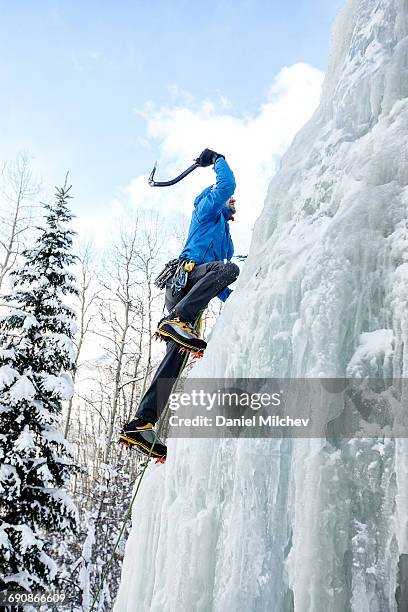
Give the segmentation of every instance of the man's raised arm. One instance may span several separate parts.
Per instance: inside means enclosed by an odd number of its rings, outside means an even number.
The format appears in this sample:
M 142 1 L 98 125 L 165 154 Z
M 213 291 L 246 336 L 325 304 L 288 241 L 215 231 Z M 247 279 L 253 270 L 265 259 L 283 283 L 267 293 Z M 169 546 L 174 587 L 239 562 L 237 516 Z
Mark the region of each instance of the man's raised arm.
M 206 197 L 203 203 L 203 211 L 210 213 L 217 214 L 225 207 L 228 200 L 233 194 L 235 190 L 236 184 L 234 176 L 224 156 L 209 149 L 205 149 L 197 159 L 197 163 L 204 167 L 214 164 L 214 168 L 216 175 L 216 182 Z

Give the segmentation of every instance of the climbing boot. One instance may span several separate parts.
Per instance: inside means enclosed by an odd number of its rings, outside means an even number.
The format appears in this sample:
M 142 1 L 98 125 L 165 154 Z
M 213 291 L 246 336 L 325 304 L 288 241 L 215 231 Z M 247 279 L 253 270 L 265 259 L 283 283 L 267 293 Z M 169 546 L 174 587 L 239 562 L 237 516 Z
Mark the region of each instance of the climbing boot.
M 157 458 L 164 458 L 167 454 L 167 448 L 157 436 L 153 428 L 152 424 L 137 417 L 128 423 L 123 429 L 119 438 L 119 442 L 125 446 L 130 447 L 135 447 L 144 454 Z
M 155 335 L 162 339 L 167 340 L 171 339 L 183 348 L 190 352 L 202 354 L 206 348 L 207 344 L 204 340 L 200 339 L 190 323 L 184 321 L 178 317 L 168 318 L 166 317 L 159 322 Z

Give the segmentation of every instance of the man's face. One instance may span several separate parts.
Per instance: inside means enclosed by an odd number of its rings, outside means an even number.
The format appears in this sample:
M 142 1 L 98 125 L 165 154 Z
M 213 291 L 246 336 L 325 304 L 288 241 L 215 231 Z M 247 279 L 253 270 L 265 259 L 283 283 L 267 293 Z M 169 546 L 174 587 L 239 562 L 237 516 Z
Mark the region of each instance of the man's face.
M 236 201 L 234 197 L 232 197 L 228 200 L 227 205 L 231 210 L 232 211 L 232 215 L 235 215 L 236 213 L 236 209 L 235 205 Z

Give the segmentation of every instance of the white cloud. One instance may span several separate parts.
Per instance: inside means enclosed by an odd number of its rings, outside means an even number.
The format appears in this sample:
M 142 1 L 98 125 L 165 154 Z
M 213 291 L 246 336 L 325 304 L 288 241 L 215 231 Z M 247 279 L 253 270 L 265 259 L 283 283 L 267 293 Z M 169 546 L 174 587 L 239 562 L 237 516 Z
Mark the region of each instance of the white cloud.
M 140 113 L 146 121 L 146 138 L 150 146 L 158 151 L 157 180 L 163 180 L 176 175 L 191 163 L 194 157 L 206 146 L 225 154 L 234 172 L 237 183 L 236 193 L 238 208 L 237 220 L 232 228 L 239 251 L 248 249 L 251 229 L 262 208 L 268 182 L 276 170 L 280 158 L 291 142 L 296 133 L 309 118 L 317 107 L 324 75 L 321 71 L 305 63 L 301 63 L 281 69 L 270 87 L 265 101 L 255 115 L 242 117 L 234 116 L 234 109 L 224 97 L 218 101 L 204 100 L 198 104 L 184 92 L 179 92 L 184 104 L 156 108 L 152 102 Z M 157 208 L 164 212 L 178 211 L 190 215 L 193 199 L 199 191 L 214 180 L 213 169 L 199 169 L 174 187 L 152 189 L 147 185 L 146 176 L 140 176 L 132 180 L 127 190 L 132 205 L 145 208 Z M 175 86 L 172 90 L 173 95 L 179 91 Z
M 252 227 L 262 209 L 268 183 L 271 177 L 276 171 L 281 157 L 297 132 L 310 117 L 318 105 L 323 77 L 322 71 L 304 63 L 300 63 L 282 69 L 273 81 L 267 93 L 265 102 L 261 105 L 257 113 L 241 117 L 234 113 L 234 107 L 224 96 L 215 101 L 209 100 L 196 101 L 192 95 L 173 85 L 169 93 L 171 104 L 159 108 L 152 102 L 147 103 L 143 109 L 136 112 L 146 120 L 146 134 L 140 138 L 140 146 L 151 151 L 157 151 L 158 167 L 156 179 L 163 180 L 175 176 L 191 164 L 194 158 L 207 146 L 226 155 L 237 180 L 236 198 L 238 211 L 235 222 L 231 228 L 237 253 L 246 253 L 249 247 Z M 180 212 L 190 217 L 194 198 L 203 188 L 214 181 L 214 174 L 211 168 L 197 170 L 176 186 L 165 188 L 150 188 L 145 175 L 134 178 L 124 190 L 124 201 L 113 200 L 108 210 L 92 223 L 97 242 L 102 242 L 111 236 L 112 222 L 127 208 L 156 209 L 164 215 L 171 225 L 180 219 Z

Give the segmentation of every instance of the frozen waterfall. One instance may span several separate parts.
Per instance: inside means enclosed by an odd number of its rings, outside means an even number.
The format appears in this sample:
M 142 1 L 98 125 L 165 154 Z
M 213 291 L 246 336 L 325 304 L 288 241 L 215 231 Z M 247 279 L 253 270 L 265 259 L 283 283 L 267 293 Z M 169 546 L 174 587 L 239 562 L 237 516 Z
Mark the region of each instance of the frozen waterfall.
M 408 375 L 408 0 L 349 0 L 337 20 L 321 103 L 313 117 L 295 138 L 268 190 L 263 211 L 254 231 L 251 250 L 237 287 L 215 327 L 205 358 L 194 370 L 194 377 L 391 377 L 400 380 Z M 404 438 L 366 437 L 349 440 L 310 439 L 208 440 L 170 440 L 167 465 L 149 467 L 134 508 L 132 532 L 127 544 L 121 585 L 114 612 L 394 612 L 408 611 L 408 443 Z M 391 418 L 407 424 L 408 416 L 401 410 Z M 406 392 L 400 383 L 403 400 Z

